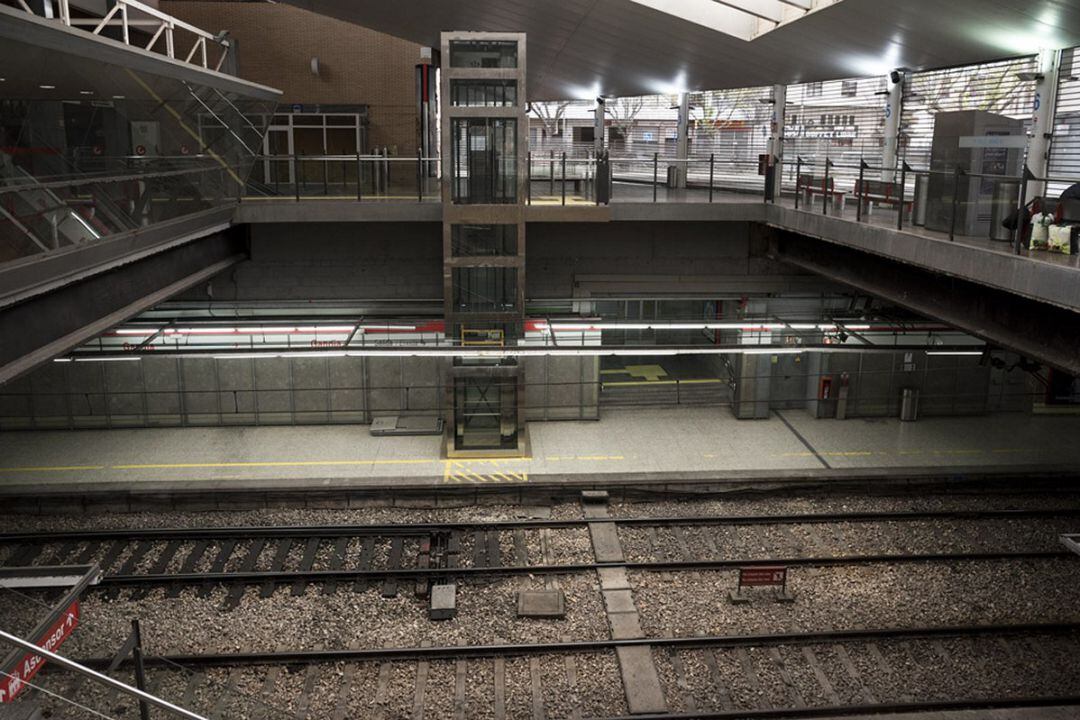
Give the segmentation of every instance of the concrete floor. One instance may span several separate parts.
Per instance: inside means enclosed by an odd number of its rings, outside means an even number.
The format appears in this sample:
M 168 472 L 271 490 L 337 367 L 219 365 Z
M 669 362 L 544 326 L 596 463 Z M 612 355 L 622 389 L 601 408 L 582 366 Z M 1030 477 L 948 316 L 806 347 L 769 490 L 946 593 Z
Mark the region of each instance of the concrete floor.
M 929 418 L 906 424 L 894 419 L 817 420 L 793 409 L 760 421 L 736 421 L 725 408 L 692 408 L 641 410 L 605 410 L 601 421 L 530 423 L 532 457 L 523 460 L 440 460 L 440 437 L 371 438 L 367 426 L 256 427 L 11 432 L 0 435 L 0 487 L 26 489 L 44 485 L 197 481 L 216 482 L 303 479 L 317 485 L 320 480 L 347 479 L 361 485 L 409 478 L 434 483 L 536 482 L 542 477 L 652 473 L 671 479 L 686 474 L 867 468 L 916 468 L 1080 465 L 1080 418 L 1012 415 L 964 418 Z

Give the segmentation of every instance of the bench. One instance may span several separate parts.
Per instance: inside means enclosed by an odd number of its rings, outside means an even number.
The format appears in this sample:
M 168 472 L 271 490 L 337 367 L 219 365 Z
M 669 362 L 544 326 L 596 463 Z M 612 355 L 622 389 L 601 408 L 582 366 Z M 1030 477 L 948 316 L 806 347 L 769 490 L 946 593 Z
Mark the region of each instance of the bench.
M 891 205 L 895 207 L 903 203 L 904 211 L 910 214 L 914 203 L 913 199 L 903 199 L 903 189 L 898 187 L 897 182 L 863 179 L 861 183 L 857 179 L 855 183 L 855 195 L 863 206 L 864 211 L 868 214 L 872 211 L 874 203 Z
M 555 183 L 557 191 L 563 181 L 561 159 L 556 158 L 553 169 L 549 160 L 533 157 L 529 181 L 536 182 Z M 591 180 L 591 177 L 586 177 L 585 169 L 579 165 L 572 165 L 568 163 L 565 172 L 565 181 L 576 193 L 580 193 L 585 182 Z
M 816 177 L 812 175 L 799 175 L 797 180 L 796 193 L 802 193 L 807 204 L 811 204 L 815 195 L 826 195 L 832 200 L 834 208 L 839 212 L 843 212 L 846 202 L 846 192 L 835 189 L 835 178 L 829 177 L 827 183 L 825 177 Z

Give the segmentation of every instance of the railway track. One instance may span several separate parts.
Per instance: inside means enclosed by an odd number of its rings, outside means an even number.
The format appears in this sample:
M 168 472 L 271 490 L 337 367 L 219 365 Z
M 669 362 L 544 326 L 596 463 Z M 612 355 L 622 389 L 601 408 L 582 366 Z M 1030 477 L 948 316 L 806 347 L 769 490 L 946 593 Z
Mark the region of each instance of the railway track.
M 617 647 L 651 646 L 670 713 L 646 717 L 788 718 L 914 710 L 1080 703 L 1080 679 L 1069 668 L 1080 642 L 1080 623 L 1057 623 L 844 631 L 471 646 L 355 649 L 167 656 L 149 658 L 150 684 L 168 698 L 212 717 L 277 717 L 342 719 L 348 717 L 490 717 L 494 718 L 617 717 L 627 715 L 614 669 Z M 105 668 L 108 658 L 89 658 L 86 663 Z
M 317 582 L 327 594 L 348 586 L 360 592 L 379 582 L 386 597 L 396 595 L 400 585 L 414 579 L 421 594 L 432 580 L 449 577 L 580 574 L 613 565 L 641 571 L 669 572 L 725 569 L 750 564 L 774 564 L 794 567 L 1048 558 L 1068 555 L 1055 544 L 1053 528 L 1045 529 L 1046 540 L 1017 548 L 1013 539 L 998 537 L 1002 522 L 1035 534 L 1054 521 L 1068 528 L 1080 510 L 1034 509 L 973 511 L 820 513 L 794 515 L 702 516 L 449 522 L 408 524 L 136 529 L 0 534 L 0 555 L 7 566 L 99 563 L 105 575 L 100 586 L 112 594 L 129 587 L 138 598 L 154 587 L 166 587 L 174 597 L 186 586 L 201 585 L 206 593 L 221 583 L 231 588 L 225 606 L 236 604 L 248 586 L 260 585 L 263 598 L 288 585 L 298 595 Z M 589 540 L 589 526 L 598 522 L 612 523 L 630 550 L 622 563 L 596 563 Z M 934 537 L 952 537 L 951 546 L 944 549 L 913 541 L 906 531 L 915 526 L 932 529 Z

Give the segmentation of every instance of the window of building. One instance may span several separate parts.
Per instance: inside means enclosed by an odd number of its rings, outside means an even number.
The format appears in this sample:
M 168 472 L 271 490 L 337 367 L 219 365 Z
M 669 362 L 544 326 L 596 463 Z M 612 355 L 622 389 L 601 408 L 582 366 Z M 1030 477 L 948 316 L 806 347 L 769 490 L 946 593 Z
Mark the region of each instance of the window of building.
M 823 82 L 815 82 L 807 85 L 806 93 L 808 97 L 820 97 L 823 93 Z
M 450 66 L 464 68 L 517 68 L 517 41 L 487 40 L 458 40 L 450 42 Z
M 843 80 L 841 87 L 841 96 L 846 97 L 855 97 L 858 93 L 858 80 Z
M 516 80 L 450 80 L 450 87 L 451 102 L 453 106 L 464 107 L 509 107 L 517 105 L 517 95 Z

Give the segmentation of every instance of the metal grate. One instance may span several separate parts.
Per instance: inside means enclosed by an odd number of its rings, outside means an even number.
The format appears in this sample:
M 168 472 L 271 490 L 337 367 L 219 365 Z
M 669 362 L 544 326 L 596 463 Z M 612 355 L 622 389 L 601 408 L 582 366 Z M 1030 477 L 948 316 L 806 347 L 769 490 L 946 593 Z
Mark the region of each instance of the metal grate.
M 1020 80 L 1018 73 L 1035 72 L 1037 60 L 1033 55 L 1005 61 L 916 73 L 912 74 L 905 86 L 901 127 L 900 152 L 902 158 L 914 168 L 921 170 L 929 168 L 934 129 L 934 120 L 937 113 L 967 110 L 982 110 L 1017 119 L 1030 118 L 1034 99 L 1034 81 Z
M 836 178 L 837 189 L 853 189 L 860 161 L 864 160 L 873 167 L 881 166 L 884 141 L 886 79 L 882 77 L 866 77 L 791 85 L 787 88 L 786 126 L 784 135 L 785 169 L 785 184 L 794 188 L 797 156 L 820 164 L 803 170 L 803 174 L 821 176 L 824 171 L 820 165 L 827 159 L 839 166 L 829 174 Z
M 1080 55 L 1079 48 L 1071 48 L 1062 53 L 1057 103 L 1050 154 L 1049 177 L 1074 177 L 1080 179 Z M 1066 181 L 1050 183 L 1048 195 L 1056 196 L 1072 183 Z

